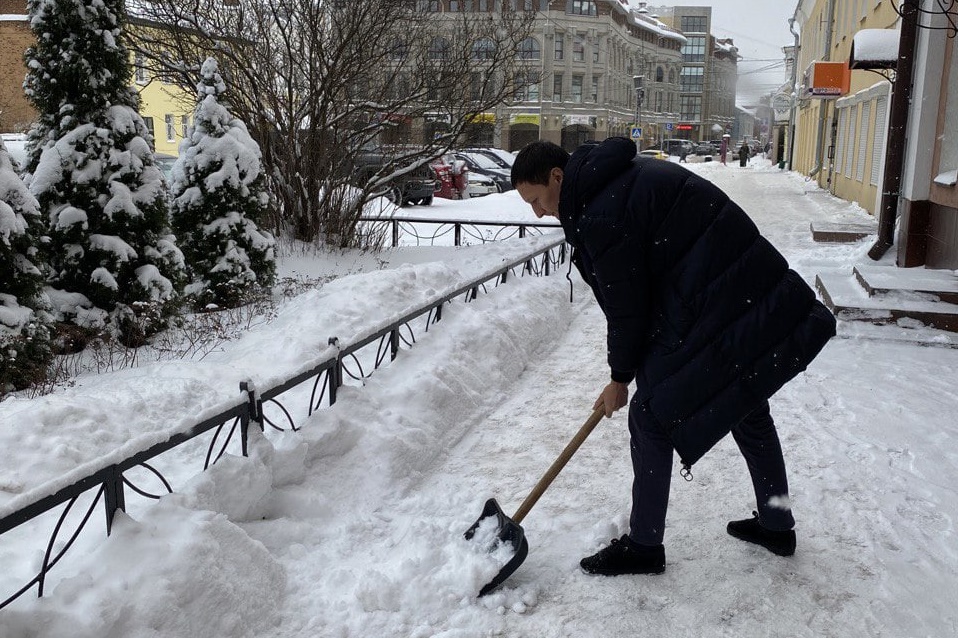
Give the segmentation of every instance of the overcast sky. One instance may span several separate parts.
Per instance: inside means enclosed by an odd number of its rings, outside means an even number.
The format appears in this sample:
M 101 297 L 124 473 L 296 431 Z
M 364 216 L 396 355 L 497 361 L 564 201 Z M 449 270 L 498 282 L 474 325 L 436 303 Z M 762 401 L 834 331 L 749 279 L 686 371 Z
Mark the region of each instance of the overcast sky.
M 785 75 L 782 47 L 793 44 L 794 39 L 789 30 L 787 19 L 793 16 L 798 0 L 705 0 L 687 3 L 713 7 L 712 27 L 715 37 L 732 37 L 742 58 L 739 64 L 739 79 L 737 87 L 737 103 L 741 106 L 755 102 L 760 95 L 767 94 L 789 78 Z
M 737 86 L 737 105 L 742 106 L 754 104 L 761 95 L 767 94 L 789 79 L 786 75 L 782 47 L 793 44 L 794 39 L 789 30 L 787 19 L 793 16 L 799 0 L 678 0 L 673 2 L 651 1 L 650 6 L 712 6 L 712 34 L 721 38 L 732 37 L 743 59 L 739 63 L 739 80 Z M 631 0 L 632 6 L 637 6 L 637 0 Z

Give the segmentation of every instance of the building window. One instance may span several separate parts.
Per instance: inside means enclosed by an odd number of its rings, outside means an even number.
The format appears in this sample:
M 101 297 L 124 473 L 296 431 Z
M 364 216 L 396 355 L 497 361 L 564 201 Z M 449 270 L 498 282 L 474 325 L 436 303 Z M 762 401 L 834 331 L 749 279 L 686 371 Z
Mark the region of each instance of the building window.
M 681 24 L 680 30 L 685 34 L 692 33 L 708 33 L 707 18 L 706 16 L 682 16 L 680 24 Z
M 554 58 L 555 61 L 560 61 L 564 59 L 564 35 L 560 33 L 555 33 Z
M 428 52 L 429 60 L 445 60 L 448 56 L 450 46 L 447 39 L 440 37 L 432 38 Z
M 166 114 L 165 119 L 166 137 L 168 142 L 172 142 L 175 141 L 176 134 L 174 118 L 173 114 Z
M 593 55 L 592 60 L 594 64 L 598 64 L 600 61 L 600 48 L 599 43 L 597 38 L 596 42 L 593 46 Z
M 489 0 L 478 0 L 479 5 L 478 3 L 479 11 L 482 12 L 487 12 L 490 10 L 489 5 L 490 4 Z
M 152 117 L 143 117 L 144 123 L 149 133 L 150 139 L 151 145 L 155 137 L 154 124 Z
M 456 12 L 460 11 L 460 4 L 459 0 L 450 0 L 449 4 L 449 8 L 450 12 Z
M 490 38 L 482 38 L 473 43 L 473 59 L 477 60 L 486 61 L 491 60 L 495 57 L 496 47 L 495 43 Z
M 661 91 L 657 91 L 655 94 L 655 107 L 654 105 L 655 112 L 660 113 L 662 112 L 663 96 Z
M 571 79 L 571 101 L 574 103 L 582 103 L 583 81 L 583 76 L 579 75 L 573 75 Z
M 680 91 L 687 93 L 702 93 L 704 86 L 704 67 L 683 67 L 681 74 L 681 78 Z
M 567 0 L 567 13 L 578 15 L 597 16 L 597 11 L 594 0 Z
M 687 122 L 699 122 L 701 119 L 701 112 L 702 100 L 701 96 L 686 96 L 684 95 L 680 97 L 680 119 Z
M 598 103 L 599 83 L 599 79 L 596 75 L 592 77 L 591 98 L 592 103 Z
M 149 80 L 149 76 L 145 64 L 145 58 L 141 55 L 135 55 L 135 82 L 141 84 L 146 84 Z
M 688 62 L 704 62 L 705 58 L 705 45 L 706 37 L 702 36 L 693 36 L 688 38 L 686 43 L 681 50 L 683 61 Z
M 858 154 L 856 160 L 855 168 L 856 180 L 860 182 L 864 181 L 865 160 L 867 147 L 867 134 L 871 116 L 871 103 L 867 102 L 862 105 L 861 119 L 859 127 Z
M 669 72 L 669 83 L 674 85 L 676 82 L 676 74 L 674 69 L 670 69 Z
M 515 77 L 515 88 L 514 99 L 518 101 L 539 101 L 539 84 L 540 78 L 538 72 L 533 70 L 519 71 Z
M 873 145 L 870 184 L 877 185 L 881 168 L 881 164 L 884 151 L 884 145 L 887 127 L 886 117 L 887 113 L 887 96 L 880 96 L 876 102 L 876 114 L 875 133 Z
M 948 180 L 947 174 L 958 169 L 958 126 L 944 124 L 941 131 L 939 144 L 940 154 L 939 164 L 936 170 L 941 175 L 945 177 L 946 184 Z M 944 123 L 958 121 L 958 46 L 952 44 L 952 56 L 947 81 L 947 94 L 943 94 L 941 100 L 945 102 Z
M 562 95 L 563 75 L 559 73 L 554 74 L 553 93 L 553 101 L 558 102 L 562 102 Z
M 584 50 L 585 52 L 584 43 L 585 38 L 583 33 L 577 33 L 573 40 L 573 62 L 584 62 L 585 58 Z
M 658 66 L 655 71 L 655 81 L 660 83 L 664 81 L 664 71 L 662 67 Z
M 439 0 L 429 0 L 428 5 L 428 12 L 440 12 L 440 8 L 441 9 Z
M 518 49 L 517 58 L 523 60 L 541 60 L 541 50 L 539 42 L 534 38 L 529 37 L 522 41 Z
M 188 137 L 189 119 L 189 115 L 181 115 L 181 132 L 184 139 Z

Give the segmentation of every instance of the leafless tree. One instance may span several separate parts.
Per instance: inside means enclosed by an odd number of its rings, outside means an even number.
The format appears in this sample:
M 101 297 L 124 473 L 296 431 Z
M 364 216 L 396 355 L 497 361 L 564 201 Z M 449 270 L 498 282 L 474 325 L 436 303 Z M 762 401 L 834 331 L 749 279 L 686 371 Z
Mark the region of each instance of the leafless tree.
M 145 0 L 130 9 L 137 28 L 131 29 L 132 47 L 146 58 L 153 72 L 192 90 L 206 55 L 216 56 L 224 75 L 231 112 L 244 121 L 260 146 L 273 200 L 272 229 L 309 242 L 317 240 L 339 246 L 353 246 L 362 241 L 356 225 L 367 201 L 385 192 L 402 175 L 418 169 L 459 142 L 474 116 L 510 99 L 517 90 L 516 82 L 539 81 L 522 69 L 521 47 L 531 30 L 534 13 L 515 0 L 501 0 L 490 12 L 439 12 L 449 3 L 410 0 Z

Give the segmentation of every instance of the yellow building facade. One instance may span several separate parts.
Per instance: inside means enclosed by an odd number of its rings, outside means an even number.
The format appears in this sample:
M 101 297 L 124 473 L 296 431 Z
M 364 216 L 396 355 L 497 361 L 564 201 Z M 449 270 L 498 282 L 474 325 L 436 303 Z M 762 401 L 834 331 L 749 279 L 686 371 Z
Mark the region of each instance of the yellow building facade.
M 29 26 L 25 0 L 0 0 L 0 133 L 24 133 L 36 119 L 36 113 L 23 91 L 23 82 L 27 71 L 23 58 L 25 50 L 34 43 L 34 38 Z M 185 135 L 191 120 L 195 102 L 194 91 L 186 91 L 162 78 L 152 78 L 140 60 L 133 59 L 134 73 L 131 85 L 139 92 L 141 99 L 140 112 L 153 134 L 156 152 L 161 155 L 177 156 L 179 144 Z
M 886 136 L 891 93 L 891 82 L 875 71 L 850 70 L 840 95 L 821 96 L 811 95 L 815 81 L 811 72 L 817 62 L 848 63 L 855 34 L 862 29 L 895 29 L 900 19 L 891 0 L 800 0 L 795 12 L 795 20 L 800 36 L 797 72 L 799 85 L 793 168 L 815 179 L 818 184 L 840 198 L 855 202 L 873 215 L 878 210 L 883 173 Z
M 153 135 L 156 153 L 160 156 L 177 157 L 179 145 L 187 134 L 192 121 L 192 116 L 195 105 L 194 92 L 185 90 L 161 76 L 153 76 L 146 67 L 143 60 L 138 57 L 134 61 L 134 71 L 133 86 L 139 92 L 141 103 L 139 112 Z

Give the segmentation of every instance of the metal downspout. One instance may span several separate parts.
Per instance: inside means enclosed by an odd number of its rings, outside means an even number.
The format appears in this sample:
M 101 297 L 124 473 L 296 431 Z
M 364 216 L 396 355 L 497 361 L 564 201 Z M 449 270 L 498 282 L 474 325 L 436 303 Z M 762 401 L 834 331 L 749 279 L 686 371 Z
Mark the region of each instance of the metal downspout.
M 790 124 L 789 143 L 788 166 L 789 171 L 793 170 L 793 160 L 794 154 L 798 98 L 796 86 L 797 80 L 797 71 L 799 58 L 800 44 L 799 34 L 794 30 L 795 18 L 794 16 L 788 20 L 790 32 L 793 34 L 794 39 L 793 64 L 791 82 L 791 96 L 792 100 L 791 105 Z
M 813 177 L 819 173 L 822 169 L 824 164 L 824 149 L 825 133 L 828 117 L 828 106 L 829 102 L 826 100 L 820 100 L 819 111 L 819 123 L 816 144 L 816 167 L 809 173 L 809 177 Z M 827 10 L 826 33 L 824 51 L 824 62 L 831 59 L 832 40 L 834 31 L 833 27 L 835 10 L 835 0 L 828 0 Z
M 913 86 L 913 71 L 919 19 L 919 3 L 914 0 L 902 0 L 900 7 L 902 22 L 895 80 L 893 84 L 887 139 L 881 202 L 879 210 L 878 235 L 877 241 L 867 253 L 872 260 L 879 260 L 894 243 L 894 231 L 897 214 L 905 155 L 905 136 L 909 114 L 909 108 Z

